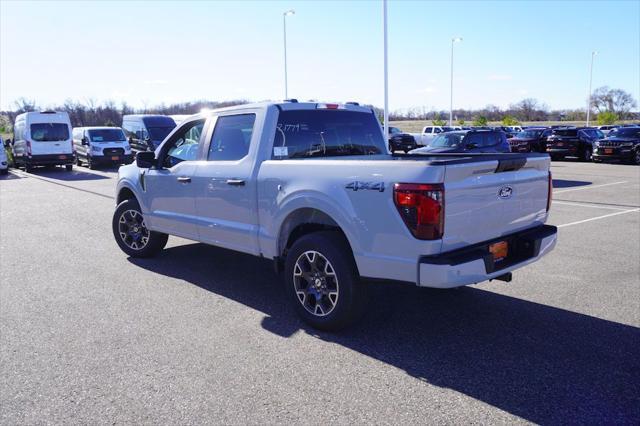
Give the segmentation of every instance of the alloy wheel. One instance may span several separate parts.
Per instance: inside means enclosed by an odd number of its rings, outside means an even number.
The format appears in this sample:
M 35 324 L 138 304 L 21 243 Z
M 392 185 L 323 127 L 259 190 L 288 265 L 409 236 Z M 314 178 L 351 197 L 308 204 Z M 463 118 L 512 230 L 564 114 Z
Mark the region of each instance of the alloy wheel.
M 147 228 L 143 217 L 141 213 L 135 210 L 126 210 L 120 215 L 118 229 L 121 240 L 129 247 L 134 250 L 142 250 L 148 243 L 150 234 Z
M 298 300 L 307 311 L 313 315 L 321 317 L 328 315 L 334 310 L 338 301 L 339 293 L 339 287 L 337 275 L 333 267 L 327 258 L 317 251 L 306 251 L 300 255 L 296 261 L 293 272 L 293 280 L 295 292 Z

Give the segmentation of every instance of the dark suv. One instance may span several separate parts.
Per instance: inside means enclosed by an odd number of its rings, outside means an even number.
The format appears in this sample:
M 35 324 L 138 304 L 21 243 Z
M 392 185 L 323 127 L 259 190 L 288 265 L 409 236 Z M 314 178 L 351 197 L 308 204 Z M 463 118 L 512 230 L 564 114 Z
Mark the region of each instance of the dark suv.
M 609 160 L 620 161 L 630 161 L 640 166 L 640 127 L 623 127 L 614 129 L 608 134 L 606 138 L 598 141 L 594 144 L 593 161 L 598 162 Z
M 513 138 L 509 139 L 509 143 L 511 147 L 511 152 L 537 152 L 546 153 L 546 143 L 547 139 L 552 133 L 552 129 L 542 128 L 528 128 L 516 134 Z
M 471 130 L 469 131 L 453 131 L 440 134 L 431 141 L 429 146 L 413 150 L 411 153 L 423 154 L 426 153 L 456 153 L 460 152 L 481 153 L 487 153 L 510 152 L 510 147 L 504 132 L 492 130 Z
M 551 134 L 548 138 L 546 144 L 546 152 L 550 154 L 552 160 L 558 160 L 563 159 L 568 156 L 577 157 L 583 161 L 591 161 L 594 141 L 604 138 L 604 134 L 599 130 L 594 128 L 579 127 L 558 128 L 553 129 Z
M 400 150 L 404 151 L 406 153 L 411 150 L 416 148 L 417 144 L 414 137 L 412 135 L 402 132 L 399 128 L 395 127 L 389 127 L 389 148 L 392 153 L 395 151 Z

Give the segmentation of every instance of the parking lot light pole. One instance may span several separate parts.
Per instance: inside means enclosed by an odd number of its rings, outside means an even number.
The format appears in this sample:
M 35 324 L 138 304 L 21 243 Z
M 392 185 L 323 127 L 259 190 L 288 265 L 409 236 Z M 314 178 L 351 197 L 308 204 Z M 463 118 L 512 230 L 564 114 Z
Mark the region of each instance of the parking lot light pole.
M 384 125 L 384 130 L 385 144 L 389 139 L 389 125 L 388 120 L 389 116 L 388 107 L 388 54 L 387 31 L 387 0 L 383 0 L 383 20 L 384 48 L 383 46 L 384 54 L 384 119 L 383 117 Z
M 295 10 L 291 9 L 283 13 L 283 22 L 284 44 L 284 69 L 285 91 L 285 99 L 288 99 L 288 86 L 287 65 L 287 48 L 286 25 L 286 18 L 287 16 L 295 14 Z
M 592 80 L 593 68 L 594 60 L 595 56 L 599 53 L 596 51 L 592 51 L 591 58 L 590 72 L 589 83 L 588 102 L 587 106 L 586 125 L 588 128 L 590 121 L 590 111 L 591 107 L 592 91 Z
M 451 49 L 450 80 L 450 109 L 449 126 L 452 126 L 453 114 L 452 115 L 453 107 L 453 62 L 454 44 L 463 40 L 461 37 L 453 37 L 451 40 Z

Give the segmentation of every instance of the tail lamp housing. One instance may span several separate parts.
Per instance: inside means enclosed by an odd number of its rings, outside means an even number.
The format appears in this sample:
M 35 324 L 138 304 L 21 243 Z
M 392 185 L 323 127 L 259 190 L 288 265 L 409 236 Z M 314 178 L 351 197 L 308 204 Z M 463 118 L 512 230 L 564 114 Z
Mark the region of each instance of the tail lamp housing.
M 396 183 L 394 186 L 394 202 L 399 213 L 403 221 L 415 238 L 423 240 L 436 240 L 442 238 L 444 230 L 444 221 L 445 217 L 444 212 L 445 207 L 444 200 L 444 184 L 437 184 Z

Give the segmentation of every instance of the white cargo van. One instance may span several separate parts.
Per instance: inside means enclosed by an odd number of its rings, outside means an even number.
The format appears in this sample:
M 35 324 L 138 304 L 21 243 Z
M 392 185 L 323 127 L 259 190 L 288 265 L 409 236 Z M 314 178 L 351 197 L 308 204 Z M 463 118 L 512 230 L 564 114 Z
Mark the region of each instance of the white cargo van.
M 17 115 L 14 126 L 14 143 L 13 147 L 14 161 L 17 167 L 23 167 L 28 171 L 34 166 L 57 165 L 64 165 L 68 171 L 71 171 L 75 160 L 70 120 L 66 112 L 46 111 L 42 112 L 29 112 Z
M 131 163 L 133 159 L 131 148 L 127 140 L 123 130 L 119 127 L 78 127 L 73 129 L 73 141 L 75 149 L 76 159 L 76 164 L 80 165 L 85 161 L 90 169 L 100 164 L 108 165 L 125 164 Z

